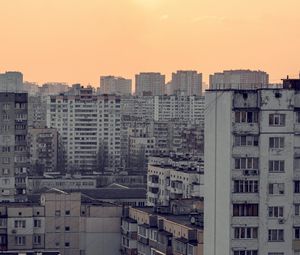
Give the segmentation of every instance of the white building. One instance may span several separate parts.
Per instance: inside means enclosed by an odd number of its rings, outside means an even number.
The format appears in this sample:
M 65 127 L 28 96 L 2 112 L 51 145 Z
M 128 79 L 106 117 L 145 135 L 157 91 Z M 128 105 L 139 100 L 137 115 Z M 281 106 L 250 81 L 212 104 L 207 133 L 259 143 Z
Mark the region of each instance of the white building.
M 171 90 L 171 94 L 189 95 L 190 96 L 194 95 L 201 96 L 202 92 L 202 74 L 195 71 L 189 70 L 191 71 L 184 71 L 180 70 L 175 73 L 172 73 Z
M 162 96 L 154 96 L 154 120 L 157 121 L 176 120 L 193 122 L 204 123 L 204 97 L 200 96 L 181 96 L 173 95 L 169 96 L 166 95 Z
M 205 137 L 205 207 L 205 222 L 204 255 L 210 255 L 229 254 L 234 255 L 248 254 L 253 255 L 262 254 L 271 255 L 278 254 L 282 255 L 299 254 L 300 250 L 300 160 L 299 156 L 300 138 L 300 107 L 299 80 L 285 80 L 283 89 L 231 90 L 211 90 L 206 92 Z
M 176 157 L 172 158 L 168 157 L 150 157 L 148 165 L 147 180 L 147 206 L 162 205 L 164 206 L 169 205 L 170 199 L 177 199 L 198 198 L 203 197 L 203 162 L 190 159 L 191 158 Z
M 94 170 L 109 171 L 117 171 L 120 166 L 120 152 L 121 148 L 120 141 L 120 128 L 121 124 L 120 109 L 120 97 L 113 95 L 95 95 L 90 91 L 85 89 L 78 95 L 66 95 L 52 96 L 48 98 L 47 117 L 47 126 L 58 129 L 63 141 L 64 147 L 66 151 L 66 162 L 70 170 L 80 170 L 84 169 L 90 171 Z
M 243 70 L 227 70 L 220 73 L 215 73 L 209 77 L 209 85 L 210 89 L 247 89 L 260 88 L 267 87 L 269 83 L 269 75 L 265 72 L 261 71 Z
M 132 89 L 132 80 L 130 79 L 126 79 L 122 77 L 108 76 L 101 76 L 100 79 L 100 91 L 99 89 L 100 94 L 108 94 L 127 95 L 131 95 Z
M 150 72 L 146 72 L 148 73 L 141 73 L 136 75 L 135 78 L 135 94 L 140 96 L 147 95 L 163 95 L 165 92 L 165 76 L 160 73 Z

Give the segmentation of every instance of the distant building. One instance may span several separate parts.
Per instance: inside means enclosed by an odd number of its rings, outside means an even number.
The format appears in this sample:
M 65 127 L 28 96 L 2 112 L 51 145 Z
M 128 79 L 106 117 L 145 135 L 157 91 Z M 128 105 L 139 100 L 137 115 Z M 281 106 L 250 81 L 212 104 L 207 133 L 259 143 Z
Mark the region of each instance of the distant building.
M 131 207 L 123 209 L 123 214 L 121 226 L 122 239 L 121 240 L 121 254 L 127 255 L 130 254 L 143 254 L 148 255 L 157 254 L 196 255 L 203 255 L 203 201 L 197 200 L 183 200 L 185 199 L 172 201 L 168 207 Z
M 172 73 L 171 90 L 171 94 L 185 95 L 190 96 L 196 95 L 197 96 L 201 96 L 202 94 L 202 75 L 201 73 L 197 73 L 197 71 L 177 71 L 176 73 Z
M 0 171 L 0 180 L 1 184 L 0 201 L 22 201 L 26 200 L 27 175 L 29 168 L 29 153 L 27 145 L 28 117 L 28 99 L 26 93 L 0 93 Z
M 261 71 L 243 70 L 227 70 L 221 73 L 215 73 L 209 77 L 209 88 L 212 89 L 249 89 L 264 88 L 268 86 L 269 82 L 269 75 L 265 72 Z
M 96 189 L 97 185 L 97 181 L 95 175 L 94 177 L 86 176 L 81 176 L 81 175 L 77 177 L 66 175 L 52 175 L 48 174 L 43 176 L 29 176 L 28 181 L 28 191 L 31 193 L 37 193 L 42 190 L 46 189 L 44 188 L 50 189 L 54 188 L 62 190 L 71 190 L 78 191 L 90 189 Z
M 39 87 L 39 93 L 43 95 L 58 95 L 58 94 L 67 92 L 70 88 L 69 87 L 66 83 L 54 82 L 49 82 L 51 83 L 46 83 Z
M 52 128 L 29 128 L 28 135 L 28 143 L 30 147 L 30 161 L 31 167 L 33 172 L 37 172 L 41 174 L 47 172 L 64 171 L 63 167 L 64 163 L 64 152 L 63 150 L 60 136 L 57 130 Z
M 22 89 L 23 81 L 23 74 L 20 72 L 7 72 L 5 73 L 0 73 L 0 92 L 9 92 L 18 93 L 22 92 L 23 88 Z
M 121 105 L 119 96 L 113 95 L 94 95 L 92 88 L 83 88 L 76 94 L 64 94 L 56 96 L 52 96 L 48 98 L 47 107 L 47 127 L 56 128 L 61 135 L 66 155 L 66 164 L 70 171 L 105 171 L 114 172 L 120 170 L 121 158 L 120 154 L 121 150 L 120 139 L 121 118 L 120 111 Z
M 203 187 L 204 183 L 204 178 L 203 161 L 197 161 L 190 158 L 180 157 L 151 157 L 148 164 L 148 170 L 147 177 L 148 175 L 147 190 L 147 206 L 152 206 L 159 205 L 168 206 L 171 199 L 204 198 L 204 191 Z
M 46 113 L 47 101 L 45 97 L 46 96 L 36 95 L 29 95 L 28 98 L 28 125 L 29 127 L 38 128 L 45 128 L 46 126 Z
M 108 76 L 101 76 L 100 79 L 100 91 L 99 89 L 100 94 L 107 94 L 126 95 L 131 95 L 132 91 L 132 83 L 131 79 L 126 79 L 122 77 Z
M 137 168 L 142 172 L 147 169 L 146 168 L 148 160 L 148 157 L 154 154 L 155 150 L 155 138 L 153 137 L 133 136 L 129 138 L 129 157 L 130 166 Z
M 141 96 L 147 95 L 150 96 L 160 95 L 164 95 L 165 91 L 165 75 L 160 74 L 160 73 L 151 72 L 147 72 L 145 73 L 141 73 L 136 75 L 135 78 L 135 94 Z

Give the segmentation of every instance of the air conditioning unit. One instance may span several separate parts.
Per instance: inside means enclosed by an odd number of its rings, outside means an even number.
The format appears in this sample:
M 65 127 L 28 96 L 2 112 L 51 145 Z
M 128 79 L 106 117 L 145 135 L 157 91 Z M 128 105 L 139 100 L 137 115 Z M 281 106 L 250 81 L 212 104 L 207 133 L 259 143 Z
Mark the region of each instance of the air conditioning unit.
M 283 218 L 278 218 L 278 223 L 280 224 L 284 224 L 285 223 L 285 219 Z
M 16 234 L 18 232 L 14 229 L 10 232 L 12 232 L 12 234 Z

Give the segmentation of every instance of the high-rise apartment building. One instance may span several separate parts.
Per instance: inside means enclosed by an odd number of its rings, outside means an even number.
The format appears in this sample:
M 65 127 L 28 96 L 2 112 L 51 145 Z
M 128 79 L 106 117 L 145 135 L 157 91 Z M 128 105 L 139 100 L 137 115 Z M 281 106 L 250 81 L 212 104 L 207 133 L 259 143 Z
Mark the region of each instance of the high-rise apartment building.
M 53 128 L 29 128 L 28 135 L 28 142 L 30 154 L 30 158 L 31 170 L 36 173 L 43 174 L 41 173 L 47 172 L 64 171 L 64 153 L 61 147 L 61 139 L 59 134 L 57 130 Z
M 204 97 L 200 96 L 181 96 L 173 95 L 169 96 L 166 95 L 162 96 L 154 96 L 154 120 L 157 121 L 176 120 L 180 121 L 193 122 L 204 123 Z
M 233 89 L 223 90 L 209 90 L 206 94 L 205 139 L 205 174 L 204 182 L 205 188 L 205 234 L 204 247 L 205 255 L 229 254 L 234 255 L 248 254 L 253 255 L 263 254 L 268 255 L 278 254 L 282 255 L 299 254 L 300 250 L 300 155 L 299 151 L 300 145 L 300 80 L 289 80 L 284 80 L 282 89 L 267 89 L 237 90 Z
M 40 128 L 45 128 L 46 126 L 46 111 L 47 101 L 45 96 L 37 95 L 29 95 L 28 98 L 28 125 L 29 127 Z
M 27 173 L 29 165 L 29 156 L 27 144 L 27 132 L 28 128 L 27 124 L 28 110 L 28 101 L 26 93 L 0 93 L 0 181 L 1 185 L 0 200 L 3 201 L 21 201 L 26 200 L 26 195 Z
M 194 95 L 201 96 L 202 92 L 202 75 L 201 73 L 197 73 L 197 71 L 184 71 L 180 70 L 175 73 L 172 73 L 171 90 L 171 94 L 187 95 L 190 96 Z
M 247 89 L 264 88 L 268 86 L 269 82 L 269 76 L 266 72 L 262 71 L 242 70 L 227 70 L 220 73 L 215 73 L 209 77 L 209 85 L 210 89 Z
M 16 93 L 17 92 L 22 92 L 23 78 L 23 74 L 20 72 L 8 72 L 4 73 L 0 73 L 0 92 L 12 92 Z
M 150 95 L 154 96 L 157 95 L 164 95 L 165 91 L 165 76 L 160 73 L 150 72 L 143 73 L 145 72 L 138 74 L 135 76 L 135 94 L 141 96 L 146 95 Z
M 100 94 L 107 94 L 126 95 L 131 95 L 132 89 L 132 83 L 131 79 L 126 79 L 122 77 L 108 76 L 101 76 L 100 79 L 100 88 L 99 90 Z
M 47 117 L 47 125 L 52 128 L 56 128 L 60 133 L 66 153 L 66 163 L 71 170 L 104 171 L 115 171 L 119 170 L 121 157 L 120 156 L 121 147 L 120 142 L 120 129 L 121 125 L 120 106 L 120 97 L 115 95 L 97 95 L 93 94 L 91 89 L 84 89 L 76 95 L 64 95 L 52 96 L 48 98 Z

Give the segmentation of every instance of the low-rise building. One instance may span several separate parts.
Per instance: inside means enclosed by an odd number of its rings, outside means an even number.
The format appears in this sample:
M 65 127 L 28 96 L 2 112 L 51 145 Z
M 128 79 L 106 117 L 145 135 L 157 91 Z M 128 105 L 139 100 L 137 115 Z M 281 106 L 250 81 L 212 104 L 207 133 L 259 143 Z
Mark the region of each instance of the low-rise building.
M 119 255 L 119 245 L 111 245 L 120 243 L 120 224 L 122 212 L 122 208 L 114 204 L 98 201 L 77 192 L 71 193 L 67 193 L 56 189 L 52 189 L 42 194 L 38 200 L 34 200 L 29 203 L 1 203 L 0 208 L 1 215 L 0 222 L 0 248 L 2 253 L 9 254 L 43 254 L 52 255 L 56 254 L 67 255 L 79 255 L 83 254 L 90 255 L 98 254 L 100 250 L 102 254 Z
M 123 215 L 121 229 L 122 236 L 121 245 L 122 254 L 132 255 L 136 254 L 153 255 L 203 255 L 203 204 L 201 201 L 193 200 L 182 200 L 180 201 L 173 201 L 170 207 L 154 207 L 135 208 L 131 207 L 127 208 L 123 211 Z

